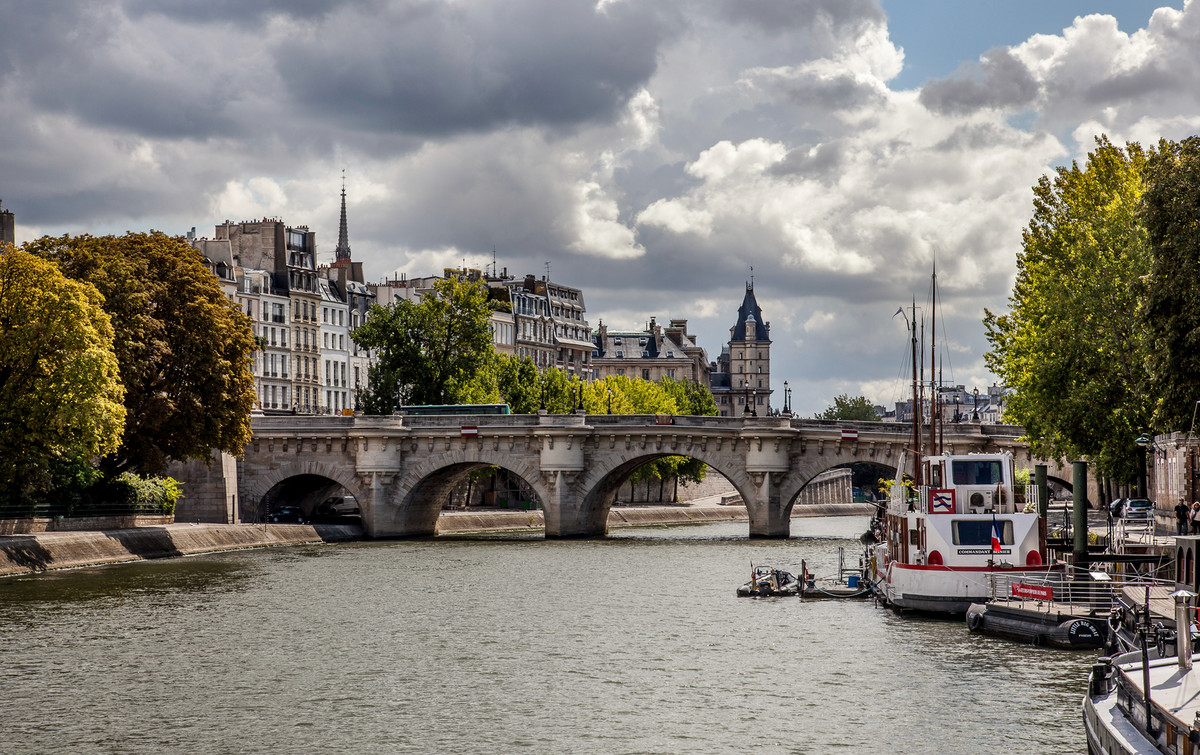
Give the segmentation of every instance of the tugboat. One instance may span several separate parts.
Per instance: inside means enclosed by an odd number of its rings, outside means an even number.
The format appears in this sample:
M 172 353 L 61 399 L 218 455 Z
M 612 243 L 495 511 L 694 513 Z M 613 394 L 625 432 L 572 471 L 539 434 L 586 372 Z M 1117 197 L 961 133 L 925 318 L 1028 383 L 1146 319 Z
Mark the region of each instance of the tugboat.
M 941 454 L 938 432 L 940 409 L 936 404 L 937 388 L 932 385 L 935 404 L 930 408 L 928 445 L 922 435 L 924 377 L 918 378 L 918 325 L 914 300 L 911 320 L 906 316 L 912 347 L 913 428 L 912 447 L 901 454 L 888 502 L 864 537 L 868 545 L 868 575 L 874 592 L 884 604 L 900 612 L 910 610 L 962 617 L 973 603 L 988 602 L 994 593 L 993 577 L 1032 573 L 1047 574 L 1045 520 L 1037 514 L 1036 488 L 1026 485 L 1018 502 L 1013 456 L 1009 453 Z M 934 316 L 930 365 L 936 375 L 936 320 Z M 931 287 L 936 314 L 937 285 L 935 272 Z
M 762 565 L 756 567 L 752 565 L 750 581 L 738 588 L 736 592 L 738 597 L 770 597 L 799 595 L 801 590 L 801 581 L 789 572 Z
M 869 571 L 873 588 L 879 599 L 891 608 L 963 616 L 973 603 L 985 603 L 993 597 L 995 577 L 1008 580 L 1025 575 L 1047 576 L 1045 525 L 1033 506 L 1017 502 L 1014 492 L 1014 467 L 1012 455 L 1001 453 L 918 457 L 918 479 L 928 479 L 929 485 L 911 485 L 903 478 L 893 484 L 891 500 L 873 526 Z

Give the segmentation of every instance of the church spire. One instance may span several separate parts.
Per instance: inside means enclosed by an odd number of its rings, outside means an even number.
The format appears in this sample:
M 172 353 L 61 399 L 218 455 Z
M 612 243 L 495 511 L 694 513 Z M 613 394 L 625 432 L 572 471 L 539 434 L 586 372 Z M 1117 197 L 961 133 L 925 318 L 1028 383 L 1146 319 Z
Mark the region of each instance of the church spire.
M 335 259 L 339 262 L 343 260 L 349 260 L 351 256 L 351 251 L 348 239 L 346 204 L 345 177 L 345 170 L 343 169 L 341 197 L 341 209 L 338 242 L 335 251 Z

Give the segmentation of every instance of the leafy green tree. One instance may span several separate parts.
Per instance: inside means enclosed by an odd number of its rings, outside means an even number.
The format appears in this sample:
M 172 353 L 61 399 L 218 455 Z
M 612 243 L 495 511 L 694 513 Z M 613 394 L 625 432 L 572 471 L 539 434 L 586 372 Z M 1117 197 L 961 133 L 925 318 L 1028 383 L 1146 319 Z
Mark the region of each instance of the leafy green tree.
M 1150 426 L 1151 412 L 1146 369 L 1147 339 L 1137 314 L 1143 278 L 1150 270 L 1147 236 L 1139 217 L 1147 156 L 1136 143 L 1119 149 L 1102 136 L 1082 168 L 1076 164 L 1058 169 L 1053 178 L 1042 176 L 1034 190 L 1034 213 L 1023 235 L 1023 248 L 1017 259 L 1017 275 L 1007 314 L 986 313 L 984 321 L 991 349 L 985 356 L 986 364 L 1013 389 L 1004 419 L 1023 425 L 1032 450 L 1038 455 L 1062 460 L 1089 457 L 1103 476 L 1129 480 L 1136 472 L 1136 437 Z
M 1142 318 L 1150 342 L 1147 363 L 1154 404 L 1155 426 L 1162 430 L 1190 428 L 1194 409 L 1200 397 L 1200 137 L 1192 136 L 1179 143 L 1160 142 L 1158 152 L 1150 157 L 1146 170 L 1146 189 L 1143 199 L 1143 220 L 1149 239 L 1151 259 Z
M 255 398 L 250 356 L 256 347 L 249 320 L 227 298 L 197 252 L 182 239 L 154 232 L 101 237 L 83 236 L 44 237 L 25 246 L 26 251 L 54 263 L 70 278 L 89 283 L 99 290 L 115 331 L 114 343 L 125 393 L 126 422 L 119 449 L 100 462 L 107 478 L 126 470 L 149 474 L 163 473 L 169 460 L 206 459 L 214 449 L 238 454 L 250 436 L 250 414 Z
M 114 451 L 119 445 L 125 414 L 118 362 L 113 350 L 113 329 L 100 294 L 92 285 L 67 279 L 54 264 L 0 243 L 0 500 L 9 504 L 24 504 L 58 486 L 80 490 L 93 480 L 92 458 Z
M 716 416 L 718 412 L 717 404 L 711 392 L 707 387 L 690 380 L 678 380 L 668 377 L 660 378 L 658 383 L 675 402 L 680 414 L 692 416 Z
M 834 405 L 815 416 L 816 419 L 835 420 L 879 421 L 880 418 L 876 409 L 864 396 L 851 397 L 846 394 L 841 394 L 834 398 Z
M 475 282 L 447 278 L 437 282 L 433 288 L 416 300 L 402 300 L 385 306 L 375 305 L 369 310 L 366 322 L 350 335 L 360 347 L 376 350 L 377 362 L 369 372 L 367 389 L 362 400 L 365 411 L 371 414 L 390 413 L 396 405 L 431 405 L 469 403 L 470 397 L 491 394 L 493 345 L 489 324 L 490 310 L 485 287 Z

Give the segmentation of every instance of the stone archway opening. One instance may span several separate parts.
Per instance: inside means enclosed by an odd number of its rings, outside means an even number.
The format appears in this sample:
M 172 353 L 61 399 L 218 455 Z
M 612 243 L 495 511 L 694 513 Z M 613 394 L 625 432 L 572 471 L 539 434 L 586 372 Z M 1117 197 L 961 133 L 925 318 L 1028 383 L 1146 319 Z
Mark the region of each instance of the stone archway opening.
M 837 465 L 826 469 L 815 475 L 803 484 L 789 503 L 789 510 L 794 517 L 797 513 L 796 507 L 858 503 L 879 504 L 887 499 L 886 482 L 895 479 L 896 466 L 874 461 L 858 460 Z
M 289 476 L 278 482 L 263 495 L 253 510 L 251 520 L 258 522 L 289 523 L 320 523 L 361 524 L 361 506 L 353 493 L 337 481 L 322 475 L 307 473 Z
M 377 511 L 376 527 L 384 531 L 401 531 L 424 536 L 433 535 L 440 531 L 455 532 L 464 529 L 450 524 L 443 526 L 443 517 L 456 517 L 464 515 L 534 513 L 544 508 L 543 495 L 537 486 L 516 471 L 502 466 L 475 461 L 450 463 L 421 474 L 407 490 L 403 500 Z M 497 522 L 503 524 L 503 518 L 496 518 Z

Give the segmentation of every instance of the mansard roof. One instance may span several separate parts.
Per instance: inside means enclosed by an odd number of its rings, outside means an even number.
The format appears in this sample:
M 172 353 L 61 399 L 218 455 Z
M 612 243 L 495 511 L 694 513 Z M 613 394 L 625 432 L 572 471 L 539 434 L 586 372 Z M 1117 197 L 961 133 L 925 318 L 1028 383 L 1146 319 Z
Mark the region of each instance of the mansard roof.
M 770 342 L 768 326 L 763 319 L 761 311 L 754 294 L 753 283 L 748 283 L 743 302 L 738 312 L 738 319 L 733 329 L 731 341 L 747 341 L 747 322 L 752 320 L 756 340 L 760 342 Z

